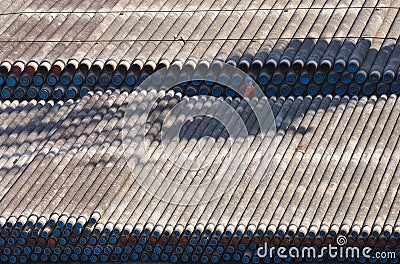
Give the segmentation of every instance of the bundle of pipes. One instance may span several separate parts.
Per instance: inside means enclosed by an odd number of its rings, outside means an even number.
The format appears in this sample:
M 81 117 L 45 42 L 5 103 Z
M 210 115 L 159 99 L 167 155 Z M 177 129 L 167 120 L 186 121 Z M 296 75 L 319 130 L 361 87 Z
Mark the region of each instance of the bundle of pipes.
M 351 1 L 347 0 L 243 1 L 184 0 L 186 1 L 165 0 L 149 3 L 145 1 L 120 1 L 114 6 L 103 0 L 90 2 L 77 0 L 67 3 L 40 2 L 29 0 L 22 5 L 11 3 L 2 7 L 10 12 L 1 16 L 0 20 L 3 26 L 0 30 L 2 45 L 0 56 L 0 89 L 2 99 L 66 100 L 84 96 L 89 91 L 120 89 L 129 86 L 131 90 L 156 71 L 166 67 L 174 74 L 179 74 L 182 69 L 193 68 L 193 76 L 181 76 L 183 80 L 190 80 L 196 77 L 196 71 L 207 73 L 209 83 L 215 81 L 229 87 L 234 78 L 230 79 L 221 71 L 220 64 L 224 62 L 237 67 L 252 77 L 270 96 L 311 95 L 323 94 L 344 95 L 367 95 L 398 94 L 400 90 L 400 25 L 400 2 L 385 0 Z M 194 80 L 188 94 L 201 94 L 206 91 Z
M 107 90 L 87 93 L 80 101 L 5 101 L 0 104 L 0 154 L 0 257 L 2 261 L 15 262 L 45 261 L 58 262 L 84 261 L 99 262 L 156 261 L 217 263 L 222 261 L 261 262 L 285 262 L 276 254 L 261 259 L 256 250 L 265 243 L 273 246 L 312 246 L 318 248 L 334 243 L 339 235 L 347 237 L 347 246 L 370 247 L 376 252 L 387 251 L 400 252 L 400 191 L 400 140 L 400 100 L 396 95 L 363 97 L 335 96 L 275 97 L 246 100 L 229 97 L 184 96 L 178 91 L 132 91 Z M 162 141 L 162 122 L 179 123 L 192 113 L 199 114 L 181 127 L 179 145 Z M 270 142 L 264 137 L 260 127 L 269 120 L 258 120 L 254 112 L 269 108 L 275 119 L 276 132 Z M 165 150 L 172 147 L 200 158 L 195 160 L 186 157 L 182 166 L 175 166 L 172 160 L 161 158 Z M 148 146 L 148 157 L 145 163 L 123 150 L 129 144 L 134 154 L 145 142 Z M 232 138 L 228 127 L 239 127 L 241 121 L 249 132 L 246 137 Z M 139 135 L 141 123 L 146 123 L 145 139 Z M 177 192 L 173 182 L 182 186 Z M 327 255 L 317 260 L 329 261 Z M 344 261 L 338 254 L 336 261 Z M 398 261 L 398 255 L 389 261 Z M 147 187 L 142 185 L 144 177 Z

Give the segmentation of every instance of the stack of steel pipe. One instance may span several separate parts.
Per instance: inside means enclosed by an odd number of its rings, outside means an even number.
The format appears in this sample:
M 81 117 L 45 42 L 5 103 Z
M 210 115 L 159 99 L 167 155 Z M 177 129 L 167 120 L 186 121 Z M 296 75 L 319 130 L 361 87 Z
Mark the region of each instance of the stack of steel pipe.
M 240 0 L 82 1 L 29 1 L 6 1 L 0 7 L 0 163 L 0 261 L 15 263 L 44 262 L 208 262 L 276 263 L 294 261 L 345 261 L 376 262 L 377 253 L 392 253 L 378 259 L 383 263 L 400 261 L 400 2 L 387 0 L 281 0 L 263 1 Z M 346 241 L 344 247 L 371 248 L 371 258 L 341 255 L 295 256 L 282 257 L 276 250 L 259 256 L 261 246 L 320 250 L 328 245 L 343 246 L 340 241 Z M 244 92 L 248 84 L 258 84 L 264 94 L 249 96 Z
M 209 82 L 216 81 L 223 86 L 228 86 L 237 79 L 228 77 L 221 67 L 223 62 L 234 66 L 245 72 L 257 82 L 268 96 L 345 95 L 367 95 L 400 94 L 399 28 L 400 22 L 399 4 L 395 1 L 381 0 L 356 1 L 340 0 L 309 0 L 257 2 L 251 1 L 180 1 L 166 0 L 150 3 L 146 1 L 121 1 L 113 6 L 102 0 L 89 2 L 75 0 L 69 3 L 38 2 L 30 1 L 19 4 L 10 4 L 0 19 L 2 23 L 1 38 L 3 45 L 0 55 L 0 95 L 3 100 L 64 100 L 81 98 L 90 91 L 113 89 L 124 90 L 128 85 L 131 90 L 159 69 L 166 67 L 172 72 L 168 78 L 177 78 L 183 82 L 193 79 L 186 95 L 201 95 L 214 91 L 215 95 L 223 94 L 220 89 L 201 85 L 196 79 L 198 73 L 204 74 Z M 185 76 L 180 76 L 181 69 L 185 69 Z
M 319 249 L 329 244 L 336 245 L 339 235 L 347 238 L 347 246 L 370 247 L 376 252 L 395 252 L 397 257 L 383 260 L 395 263 L 399 260 L 400 223 L 399 213 L 400 101 L 396 95 L 363 97 L 335 96 L 263 97 L 246 100 L 238 97 L 186 96 L 173 90 L 138 90 L 134 91 L 111 90 L 90 92 L 77 101 L 5 101 L 1 103 L 0 170 L 0 255 L 1 261 L 14 263 L 35 261 L 66 262 L 104 262 L 155 261 L 216 263 L 226 261 L 249 263 L 291 261 L 293 257 L 281 258 L 276 252 L 264 257 L 257 254 L 260 246 L 311 247 Z M 192 113 L 198 114 L 181 126 L 179 143 L 163 142 L 162 122 L 179 123 Z M 174 166 L 174 159 L 161 158 L 169 147 L 174 152 L 193 153 L 182 160 L 182 166 Z M 244 123 L 248 136 L 232 138 L 230 128 L 240 129 L 240 122 Z M 254 113 L 270 107 L 274 120 L 258 119 Z M 262 125 L 277 127 L 271 141 L 262 136 Z M 143 162 L 133 153 L 139 152 L 142 144 L 148 145 L 148 156 Z M 317 261 L 344 260 L 341 256 L 327 256 L 317 257 Z M 126 144 L 133 148 L 129 157 L 124 150 Z M 143 121 L 146 125 L 144 139 L 140 134 Z M 213 184 L 206 184 L 211 179 L 217 179 Z M 128 138 L 122 134 L 127 128 Z M 129 111 L 134 114 L 124 119 Z M 307 256 L 306 261 L 315 260 Z

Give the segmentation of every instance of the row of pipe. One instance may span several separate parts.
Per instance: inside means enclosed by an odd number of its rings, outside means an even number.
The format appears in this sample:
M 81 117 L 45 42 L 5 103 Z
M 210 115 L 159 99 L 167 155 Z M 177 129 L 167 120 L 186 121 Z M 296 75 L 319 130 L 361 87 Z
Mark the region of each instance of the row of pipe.
M 182 233 L 169 233 L 165 230 L 159 230 L 155 228 L 149 232 L 144 230 L 140 233 L 127 234 L 116 229 L 112 230 L 103 229 L 96 224 L 88 224 L 80 228 L 63 222 L 64 215 L 58 219 L 54 217 L 40 228 L 39 222 L 33 225 L 29 222 L 23 226 L 10 228 L 8 224 L 1 229 L 0 242 L 0 258 L 2 262 L 17 263 L 26 263 L 32 261 L 68 262 L 73 261 L 94 262 L 101 262 L 156 261 L 217 263 L 227 261 L 232 261 L 244 263 L 279 263 L 292 260 L 303 261 L 302 257 L 293 258 L 289 256 L 282 260 L 276 251 L 268 251 L 267 257 L 260 257 L 256 252 L 267 243 L 269 248 L 282 246 L 286 248 L 295 247 L 301 250 L 305 247 L 312 247 L 318 252 L 322 247 L 330 245 L 338 246 L 335 236 L 328 235 L 324 237 L 319 235 L 314 238 L 306 237 L 302 238 L 288 234 L 261 235 L 257 233 L 250 235 L 237 232 L 230 234 L 226 231 L 221 233 L 216 231 L 200 233 L 187 230 Z M 367 259 L 363 256 L 358 257 L 354 255 L 345 256 L 338 254 L 334 256 L 324 255 L 315 259 L 306 256 L 304 260 L 308 262 L 333 260 L 341 262 L 346 261 L 372 262 L 379 261 L 383 263 L 397 263 L 400 259 L 400 246 L 399 239 L 394 237 L 388 238 L 382 235 L 378 237 L 360 238 L 348 237 L 347 247 L 370 247 L 374 250 L 369 253 L 373 258 Z M 379 260 L 374 257 L 376 252 L 392 252 L 396 255 L 387 255 Z
M 284 83 L 259 84 L 266 96 L 303 96 L 310 95 L 314 96 L 319 94 L 326 95 L 352 95 L 367 96 L 389 94 L 400 94 L 400 83 L 396 81 L 391 84 L 386 84 L 382 82 L 375 84 L 368 82 L 363 84 L 351 83 L 344 83 L 340 81 L 336 83 L 328 82 L 319 83 L 311 82 L 307 84 L 296 83 L 290 84 Z M 118 90 L 132 92 L 140 83 L 129 85 L 125 83 L 121 85 L 77 85 L 73 84 L 67 85 L 60 84 L 52 85 L 45 84 L 42 86 L 20 86 L 22 85 L 12 86 L 4 85 L 0 90 L 1 99 L 6 100 L 30 100 L 34 99 L 41 100 L 64 100 L 81 98 L 90 92 L 104 91 L 109 90 L 113 91 Z M 179 85 L 170 87 L 177 92 L 180 92 L 188 96 L 201 95 L 206 95 L 232 97 L 239 96 L 228 84 L 213 83 L 211 80 L 200 81 L 196 80 L 191 82 L 184 81 Z M 239 93 L 243 96 L 243 90 Z

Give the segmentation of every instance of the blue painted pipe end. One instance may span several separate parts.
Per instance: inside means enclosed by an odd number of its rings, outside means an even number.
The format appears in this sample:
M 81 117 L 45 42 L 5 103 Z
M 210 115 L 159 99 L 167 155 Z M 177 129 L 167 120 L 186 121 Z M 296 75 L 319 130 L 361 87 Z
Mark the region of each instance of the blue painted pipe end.
M 336 84 L 338 82 L 338 78 L 336 73 L 330 73 L 327 78 L 328 83 L 332 84 Z
M 97 81 L 95 76 L 91 75 L 89 75 L 88 77 L 87 75 L 86 82 L 88 85 L 92 85 L 92 86 L 96 84 Z
M 69 85 L 72 81 L 71 77 L 67 75 L 62 75 L 60 79 L 61 84 L 65 85 Z
M 345 73 L 343 74 L 341 79 L 344 84 L 350 84 L 352 80 L 352 75 L 349 73 Z
M 349 86 L 349 94 L 352 95 L 358 95 L 360 91 L 360 87 L 357 85 L 353 85 L 355 84 Z
M 166 261 L 169 259 L 168 255 L 164 253 L 162 254 L 161 255 L 161 260 Z
M 367 84 L 363 86 L 362 90 L 364 95 L 371 95 L 373 93 L 373 89 L 372 85 L 368 84 Z
M 48 76 L 46 80 L 46 81 L 48 84 L 53 86 L 57 84 L 57 77 L 54 75 L 52 74 Z
M 66 262 L 70 259 L 69 258 L 67 254 L 62 254 L 60 257 L 60 258 L 62 262 Z
M 192 88 L 194 87 L 190 87 L 186 89 L 185 94 L 188 96 L 194 96 L 196 93 L 197 92 L 196 89 Z
M 8 228 L 12 228 L 13 227 L 13 223 L 7 221 L 6 226 Z
M 236 261 L 240 261 L 241 257 L 240 254 L 236 253 L 234 254 L 233 255 L 233 259 Z
M 38 86 L 42 85 L 44 82 L 44 78 L 42 76 L 38 75 L 34 77 L 34 84 Z
M 178 86 L 175 86 L 173 89 L 174 92 L 177 93 L 182 93 L 183 91 L 182 87 Z
M 282 83 L 283 79 L 283 77 L 280 73 L 276 73 L 273 75 L 272 82 L 277 85 Z
M 249 262 L 250 264 L 250 258 L 248 256 L 244 256 L 242 259 L 242 263 L 248 264 Z
M 90 91 L 88 87 L 82 87 L 80 91 L 80 96 L 83 97 L 89 93 L 89 91 Z
M 46 89 L 41 89 L 39 93 L 39 96 L 40 98 L 45 100 L 46 99 L 50 96 L 49 90 L 48 92 Z
M 243 234 L 242 230 L 236 230 L 236 235 L 241 236 L 239 237 L 243 236 Z
M 296 234 L 291 230 L 290 229 L 287 233 L 287 235 L 290 237 L 292 237 Z
M 286 86 L 282 86 L 279 91 L 280 95 L 284 96 L 288 96 L 290 93 L 290 88 Z
M 358 237 L 359 233 L 358 232 L 353 230 L 354 231 L 351 231 L 350 235 L 354 238 Z
M 334 65 L 334 69 L 335 71 L 340 73 L 344 71 L 345 67 L 345 63 L 344 63 L 340 60 L 341 61 L 336 61 Z
M 11 89 L 7 87 L 3 87 L 2 92 L 1 90 L 1 95 L 4 99 L 8 99 L 10 98 L 12 93 Z
M 54 228 L 53 235 L 57 237 L 61 235 L 61 230 L 57 228 L 55 230 Z
M 206 245 L 207 243 L 207 239 L 203 237 L 203 238 L 200 239 L 200 244 L 202 245 Z
M 198 76 L 193 76 L 192 80 L 191 81 L 193 85 L 200 85 L 201 83 L 201 78 Z
M 183 247 L 179 245 L 179 246 L 176 247 L 176 251 L 178 254 L 182 254 L 183 252 Z
M 181 233 L 177 230 L 176 229 L 173 233 L 174 236 L 176 237 L 180 237 L 181 235 Z
M 104 231 L 105 236 L 106 235 L 110 235 L 112 231 L 110 228 L 105 228 Z
M 275 87 L 267 87 L 266 91 L 266 95 L 271 97 L 276 95 L 276 91 L 277 92 Z
M 19 81 L 20 85 L 25 87 L 29 86 L 31 81 L 29 77 L 25 75 L 21 77 Z
M 395 94 L 400 94 L 400 85 L 398 84 L 393 84 L 391 87 L 391 92 Z
M 188 245 L 187 247 L 186 245 L 185 251 L 189 253 L 191 253 L 195 250 L 194 249 L 192 246 Z
M 386 74 L 384 74 L 382 80 L 383 78 L 383 82 L 386 84 L 389 84 L 393 82 L 394 79 L 392 75 Z
M 99 80 L 99 84 L 103 86 L 107 86 L 110 82 L 111 81 L 109 76 L 105 75 L 102 75 Z
M 30 259 L 34 262 L 38 261 L 38 255 L 36 254 L 31 254 Z
M 67 89 L 66 93 L 66 97 L 69 99 L 72 99 L 76 97 L 77 96 L 77 92 L 75 88 L 71 88 Z M 81 226 L 81 224 L 77 223 L 77 228 L 81 228 L 83 227 L 78 227 L 78 225 Z
M 52 94 L 55 99 L 58 100 L 62 98 L 63 96 L 63 92 L 59 89 L 55 89 Z M 69 224 L 70 226 L 70 223 L 67 223 L 67 229 Z M 72 228 L 71 226 L 70 228 Z
M 193 237 L 194 238 L 190 238 L 189 243 L 189 244 L 194 246 L 195 245 L 197 244 L 197 239 Z
M 223 74 L 221 74 L 218 78 L 218 83 L 222 85 L 227 85 L 229 81 L 229 77 L 227 75 Z
M 323 83 L 325 78 L 323 73 L 317 72 L 316 74 L 315 72 L 314 78 L 314 82 L 318 84 L 322 84 Z
M 137 260 L 139 259 L 139 255 L 137 253 L 133 253 L 131 256 L 131 259 L 136 261 Z M 168 260 L 168 256 L 167 254 L 167 259 L 165 260 Z
M 209 261 L 209 257 L 206 255 L 205 255 L 201 257 L 201 262 L 204 263 L 208 263 Z
M 7 229 L 3 229 L 1 232 L 1 234 L 3 237 L 7 237 L 9 235 L 9 231 Z
M 294 88 L 294 94 L 298 96 L 303 94 L 304 92 L 304 88 L 302 86 L 298 85 L 297 84 Z
M 86 245 L 87 241 L 87 238 L 85 237 L 81 237 L 79 240 L 79 244 L 84 245 Z
M 199 90 L 199 95 L 209 95 L 209 91 L 207 87 L 201 87 Z
M 82 85 L 84 81 L 83 77 L 79 75 L 75 75 L 73 78 L 73 80 L 72 80 L 74 84 L 78 86 Z
M 286 83 L 290 84 L 294 84 L 296 82 L 297 78 L 295 74 L 293 73 L 288 73 L 285 80 L 286 80 Z
M 123 80 L 123 79 L 122 77 L 118 75 L 114 75 L 112 78 L 111 82 L 115 85 L 116 85 L 118 86 L 122 84 Z
M 170 262 L 176 263 L 178 260 L 178 256 L 174 255 L 172 255 L 170 259 L 172 261 Z M 143 262 L 143 259 L 142 260 Z
M 350 73 L 354 73 L 358 70 L 359 66 L 358 63 L 350 61 L 347 68 Z
M 336 94 L 341 96 L 345 94 L 346 90 L 345 86 L 341 85 L 337 85 L 335 89 L 335 92 Z
M 14 230 L 16 229 L 12 230 L 11 235 L 16 238 L 18 237 L 20 233 L 19 230 Z
M 81 255 L 80 259 L 82 260 L 80 261 L 87 262 L 88 262 L 89 258 L 87 255 Z
M 311 79 L 309 75 L 307 74 L 302 74 L 300 77 L 300 83 L 304 85 L 308 85 L 310 83 Z
M 322 92 L 324 95 L 331 94 L 333 89 L 332 90 L 332 86 L 328 85 L 324 85 L 322 88 Z
M 250 84 L 254 82 L 255 78 L 254 76 L 249 76 L 251 75 L 245 77 L 245 82 L 246 84 Z
M 377 237 L 381 234 L 379 232 L 375 231 L 373 231 L 372 234 L 373 237 Z
M 370 82 L 374 84 L 379 82 L 380 80 L 380 78 L 379 74 L 375 74 L 377 73 L 372 72 L 369 77 Z
M 238 86 L 236 85 L 240 85 L 243 80 L 241 75 L 235 74 L 232 76 L 231 82 L 232 84 Z
M 236 95 L 236 91 L 230 88 L 227 88 L 225 91 L 226 96 L 229 97 L 234 97 Z
M 24 89 L 20 88 L 22 87 L 17 87 L 14 92 L 14 94 L 15 98 L 20 99 L 21 99 L 25 96 L 25 92 Z M 19 228 L 21 228 L 20 226 Z
M 316 95 L 318 92 L 318 86 L 314 85 L 310 85 L 307 89 L 308 94 L 312 95 Z
M 34 248 L 34 252 L 38 254 L 40 254 L 42 252 L 42 248 L 39 246 L 37 246 Z
M 219 246 L 216 248 L 216 252 L 220 254 L 222 254 L 224 251 L 225 250 L 223 246 Z
M 212 94 L 217 97 L 221 96 L 223 92 L 221 88 L 219 87 L 214 87 L 212 91 Z
M 269 82 L 269 78 L 267 74 L 266 76 L 265 74 L 263 75 L 259 75 L 258 80 L 260 84 L 265 85 Z
M 6 84 L 11 87 L 13 87 L 17 85 L 17 79 L 14 77 L 13 76 L 9 76 L 6 80 Z
M 194 262 L 198 262 L 199 260 L 199 256 L 197 255 L 192 255 L 191 260 Z
M 235 247 L 231 245 L 230 244 L 227 248 L 227 252 L 232 253 L 235 251 Z
M 385 94 L 387 93 L 387 89 L 386 85 L 378 85 L 377 88 L 377 94 L 380 95 Z

